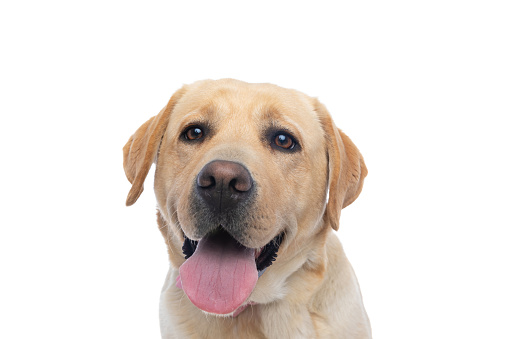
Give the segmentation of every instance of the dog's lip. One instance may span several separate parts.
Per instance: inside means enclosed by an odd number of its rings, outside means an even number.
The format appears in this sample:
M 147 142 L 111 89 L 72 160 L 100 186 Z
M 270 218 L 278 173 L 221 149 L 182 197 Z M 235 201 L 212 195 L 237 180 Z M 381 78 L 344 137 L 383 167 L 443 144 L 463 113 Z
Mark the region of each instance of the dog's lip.
M 275 261 L 277 257 L 277 253 L 284 239 L 285 232 L 283 231 L 276 236 L 263 246 L 255 249 L 255 262 L 258 270 L 260 274 Z M 193 255 L 197 247 L 199 240 L 192 240 L 186 236 L 186 235 L 183 231 L 184 241 L 182 250 L 186 260 Z M 232 238 L 241 246 L 246 247 L 239 242 L 225 230 L 221 227 L 219 227 L 210 233 L 223 232 L 227 236 Z

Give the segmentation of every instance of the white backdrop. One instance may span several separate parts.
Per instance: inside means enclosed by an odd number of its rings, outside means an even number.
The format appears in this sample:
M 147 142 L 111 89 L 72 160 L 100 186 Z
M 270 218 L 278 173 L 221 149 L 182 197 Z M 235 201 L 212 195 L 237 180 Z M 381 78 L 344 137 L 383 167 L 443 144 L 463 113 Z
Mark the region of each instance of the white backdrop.
M 297 1 L 122 2 L 118 1 L 3 1 L 0 6 L 1 63 L 0 76 L 1 207 L 0 220 L 0 338 L 158 338 L 158 298 L 168 264 L 165 246 L 156 226 L 152 171 L 145 185 L 145 192 L 133 207 L 123 205 L 130 186 L 123 173 L 121 148 L 137 127 L 160 110 L 180 85 L 202 79 L 231 77 L 250 82 L 269 82 L 317 96 L 333 114 L 337 124 L 352 138 L 365 157 L 369 172 L 361 197 L 343 212 L 339 236 L 358 276 L 375 338 L 509 338 L 508 208 L 509 26 L 507 1 L 349 1 L 345 2 Z

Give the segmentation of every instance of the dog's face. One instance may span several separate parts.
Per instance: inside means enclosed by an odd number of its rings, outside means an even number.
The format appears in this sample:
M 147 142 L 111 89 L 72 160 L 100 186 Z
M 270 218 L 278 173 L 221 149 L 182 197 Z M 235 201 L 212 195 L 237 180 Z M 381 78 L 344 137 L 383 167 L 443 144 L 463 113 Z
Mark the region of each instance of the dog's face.
M 227 79 L 216 81 L 203 81 L 184 87 L 175 94 L 161 113 L 144 124 L 131 138 L 124 149 L 124 165 L 128 179 L 134 184 L 126 203 L 133 204 L 141 193 L 144 179 L 152 162 L 156 162 L 155 192 L 172 263 L 181 268 L 182 285 L 193 303 L 205 311 L 222 314 L 232 312 L 243 304 L 256 286 L 255 271 L 259 277 L 277 256 L 274 266 L 288 264 L 305 246 L 331 226 L 337 229 L 340 209 L 354 201 L 360 192 L 366 171 L 362 157 L 351 141 L 335 127 L 328 113 L 318 101 L 298 92 L 267 84 L 249 84 L 234 80 Z M 210 266 L 217 265 L 216 270 L 236 270 L 242 265 L 249 267 L 238 285 L 230 287 L 247 290 L 238 297 L 216 287 L 194 281 L 206 277 L 210 280 L 214 272 L 206 272 L 205 262 Z M 236 299 L 217 306 L 203 300 L 205 292 L 189 293 L 187 289 L 217 289 L 217 298 Z M 238 279 L 230 272 L 222 277 Z M 329 202 L 326 207 L 327 193 L 330 188 Z M 183 266 L 185 256 L 191 258 Z M 184 244 L 184 253 L 179 251 Z
M 241 85 L 237 83 L 221 82 L 207 82 L 199 84 L 179 100 L 172 113 L 160 147 L 155 178 L 155 188 L 160 210 L 166 218 L 182 228 L 185 235 L 193 240 L 198 240 L 220 225 L 245 247 L 261 248 L 280 233 L 297 234 L 298 221 L 304 224 L 316 224 L 325 206 L 327 178 L 327 156 L 323 133 L 318 117 L 309 117 L 313 109 L 310 100 L 292 91 L 284 91 L 274 86 Z

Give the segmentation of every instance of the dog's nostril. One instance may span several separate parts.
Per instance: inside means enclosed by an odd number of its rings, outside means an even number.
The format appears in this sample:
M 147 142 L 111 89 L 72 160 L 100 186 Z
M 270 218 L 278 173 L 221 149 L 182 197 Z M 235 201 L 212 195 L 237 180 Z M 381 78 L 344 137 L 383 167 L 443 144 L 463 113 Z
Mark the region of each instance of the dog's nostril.
M 246 192 L 250 190 L 252 186 L 252 183 L 250 178 L 249 177 L 245 177 L 240 180 L 234 179 L 230 184 L 230 185 L 234 190 L 243 193 L 241 192 Z
M 237 190 L 236 185 L 237 180 L 235 179 L 231 180 L 231 181 L 229 185 L 233 190 Z
M 203 175 L 199 175 L 197 179 L 197 183 L 199 187 L 204 188 L 211 188 L 215 186 L 216 182 L 215 183 L 215 178 L 212 176 Z

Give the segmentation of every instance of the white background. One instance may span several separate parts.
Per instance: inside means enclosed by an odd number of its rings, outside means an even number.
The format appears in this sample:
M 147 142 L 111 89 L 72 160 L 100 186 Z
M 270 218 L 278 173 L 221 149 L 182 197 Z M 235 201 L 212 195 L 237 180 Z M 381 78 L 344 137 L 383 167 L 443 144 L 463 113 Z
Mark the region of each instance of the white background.
M 202 79 L 231 77 L 250 82 L 269 82 L 317 96 L 333 114 L 336 122 L 353 140 L 364 155 L 369 171 L 361 197 L 343 212 L 339 235 L 358 276 L 375 338 L 509 338 L 508 216 L 509 14 L 507 1 L 389 1 L 332 2 L 234 1 L 117 2 L 113 1 L 3 1 L 0 6 L 0 153 L 1 192 L 0 237 L 0 338 L 158 338 L 158 297 L 168 266 L 165 244 L 156 226 L 152 171 L 145 192 L 133 207 L 123 205 L 130 186 L 123 172 L 121 148 L 139 125 L 158 112 L 180 85 Z

